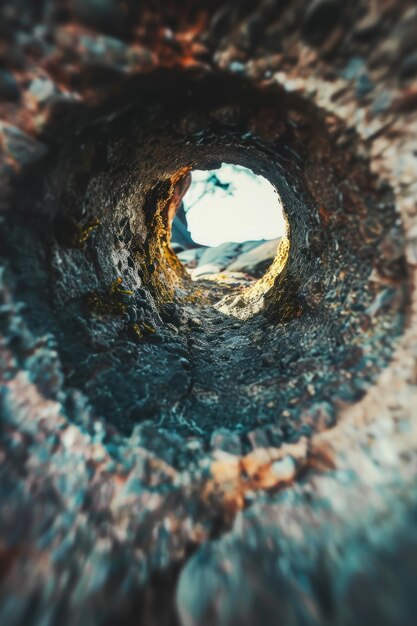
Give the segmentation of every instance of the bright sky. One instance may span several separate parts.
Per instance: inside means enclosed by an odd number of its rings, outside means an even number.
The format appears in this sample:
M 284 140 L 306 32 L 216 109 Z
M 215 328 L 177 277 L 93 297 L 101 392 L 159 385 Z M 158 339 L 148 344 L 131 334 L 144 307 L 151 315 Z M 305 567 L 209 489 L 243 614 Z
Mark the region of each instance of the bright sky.
M 255 175 L 251 170 L 240 166 L 224 164 L 220 169 L 208 171 L 192 171 L 192 183 L 184 198 L 188 227 L 194 241 L 202 245 L 215 246 L 225 242 L 241 242 L 250 240 L 273 239 L 285 235 L 285 223 L 281 201 L 278 194 L 270 183 L 262 176 Z M 211 186 L 212 192 L 204 193 L 205 181 L 214 173 L 222 183 L 232 183 L 228 191 L 216 186 Z

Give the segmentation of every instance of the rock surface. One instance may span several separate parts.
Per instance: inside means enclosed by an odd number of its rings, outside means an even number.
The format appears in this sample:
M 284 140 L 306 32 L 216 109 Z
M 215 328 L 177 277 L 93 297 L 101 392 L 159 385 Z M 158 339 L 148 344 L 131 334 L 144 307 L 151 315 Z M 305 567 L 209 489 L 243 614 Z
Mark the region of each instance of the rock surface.
M 415 624 L 416 515 L 417 209 L 417 98 L 413 80 L 416 10 L 411 0 L 341 3 L 334 0 L 172 3 L 103 1 L 3 0 L 0 7 L 0 185 L 0 416 L 0 623 L 8 626 L 211 625 L 281 624 L 286 625 Z M 280 191 L 289 224 L 289 238 L 261 280 L 230 270 L 241 249 L 199 258 L 229 276 L 191 281 L 170 247 L 169 206 L 192 168 L 216 168 L 222 161 L 241 164 L 268 178 Z

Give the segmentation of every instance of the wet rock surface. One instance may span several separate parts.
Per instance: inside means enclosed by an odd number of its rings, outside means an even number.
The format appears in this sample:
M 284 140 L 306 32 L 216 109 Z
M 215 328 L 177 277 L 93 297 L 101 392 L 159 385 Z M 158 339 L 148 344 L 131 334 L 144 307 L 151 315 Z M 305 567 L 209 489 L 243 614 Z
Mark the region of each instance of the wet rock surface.
M 109 1 L 70 2 L 6 3 L 1 7 L 0 144 L 1 209 L 0 220 L 0 350 L 1 402 L 0 621 L 8 625 L 207 624 L 413 624 L 414 617 L 416 394 L 415 271 L 416 267 L 415 180 L 416 93 L 412 83 L 415 9 L 409 2 L 342 5 L 338 2 L 203 3 L 197 7 L 178 2 L 166 8 Z M 243 165 L 268 178 L 281 196 L 290 228 L 271 263 L 270 252 L 227 245 L 221 251 L 189 249 L 177 257 L 170 246 L 170 205 L 192 169 L 213 169 L 224 161 Z

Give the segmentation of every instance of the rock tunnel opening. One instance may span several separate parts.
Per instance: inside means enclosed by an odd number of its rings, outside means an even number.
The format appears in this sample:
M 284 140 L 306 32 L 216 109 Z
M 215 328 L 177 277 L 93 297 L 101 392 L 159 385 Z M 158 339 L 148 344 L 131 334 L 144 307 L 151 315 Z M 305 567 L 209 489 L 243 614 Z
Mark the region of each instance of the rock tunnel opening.
M 264 302 L 264 296 L 280 273 L 284 270 L 289 250 L 288 226 L 281 200 L 275 188 L 262 176 L 256 176 L 250 169 L 230 164 L 224 164 L 217 170 L 189 172 L 177 182 L 168 207 L 168 220 L 170 227 L 169 241 L 170 247 L 177 255 L 191 281 L 199 281 L 203 291 L 210 292 L 209 300 L 217 310 L 239 317 L 226 304 L 232 300 L 257 301 L 257 307 L 245 307 L 244 318 L 261 310 Z
M 171 247 L 175 246 L 178 251 L 198 246 L 213 247 L 224 244 L 263 241 L 280 238 L 286 233 L 286 224 L 282 204 L 276 190 L 263 176 L 256 176 L 250 169 L 224 163 L 216 170 L 190 172 L 186 188 L 182 191 L 183 197 L 174 193 L 178 205 L 171 235 Z
M 417 11 L 410 0 L 385 1 L 293 0 L 135 2 L 131 0 L 4 0 L 0 4 L 0 340 L 0 622 L 9 626 L 136 625 L 227 626 L 278 623 L 287 625 L 414 624 L 415 620 L 417 402 L 416 381 L 417 193 L 415 55 Z M 247 286 L 191 278 L 172 236 L 172 214 L 192 171 L 217 172 L 224 163 L 250 169 L 278 190 L 288 225 L 273 264 Z
M 126 436 L 136 429 L 197 437 L 204 449 L 214 444 L 218 431 L 231 433 L 231 446 L 249 447 L 258 440 L 271 445 L 297 439 L 336 422 L 337 406 L 361 397 L 390 354 L 390 345 L 401 328 L 401 287 L 392 287 L 386 301 L 380 299 L 387 288 L 372 277 L 375 261 L 386 276 L 396 276 L 402 269 L 378 252 L 396 223 L 389 189 L 365 184 L 366 163 L 338 147 L 335 137 L 343 135 L 342 124 L 330 133 L 320 112 L 300 98 L 273 87 L 259 89 L 252 82 L 223 74 L 167 73 L 127 84 L 123 97 L 83 112 L 78 121 L 62 131 L 64 138 L 42 166 L 47 175 L 28 174 L 34 195 L 17 196 L 7 246 L 21 300 L 26 303 L 24 318 L 32 329 L 50 339 L 56 348 L 57 375 L 43 377 L 43 369 L 37 366 L 36 381 L 50 397 L 61 397 L 64 383 L 66 411 L 75 414 L 79 393 L 86 397 L 96 416 Z M 170 244 L 170 224 L 176 192 L 194 169 L 217 169 L 223 162 L 236 163 L 268 179 L 280 194 L 288 222 L 288 237 L 283 237 L 274 262 L 261 280 L 246 288 L 227 285 L 221 294 L 210 286 L 190 281 Z M 379 340 L 381 324 L 390 329 L 383 343 Z

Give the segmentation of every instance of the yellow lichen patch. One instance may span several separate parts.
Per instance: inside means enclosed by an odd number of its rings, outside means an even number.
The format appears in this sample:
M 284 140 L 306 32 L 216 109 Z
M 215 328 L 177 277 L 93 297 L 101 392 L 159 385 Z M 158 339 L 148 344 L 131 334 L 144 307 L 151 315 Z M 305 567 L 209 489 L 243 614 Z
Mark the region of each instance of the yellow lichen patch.
M 105 315 L 113 315 L 117 316 L 122 315 L 126 312 L 126 305 L 115 298 L 113 294 L 104 295 L 94 292 L 87 294 L 86 300 L 89 310 L 96 315 L 102 316 Z
M 146 335 L 148 335 L 156 333 L 156 331 L 155 327 L 150 324 L 143 322 L 141 324 L 135 323 L 131 326 L 132 329 L 139 339 L 143 339 Z
M 119 277 L 114 281 L 113 281 L 110 287 L 110 291 L 113 293 L 128 295 L 133 295 L 133 291 L 126 289 L 125 290 L 122 286 L 122 281 L 124 280 L 120 277 Z
M 171 268 L 183 279 L 186 275 L 186 271 L 176 255 L 171 248 L 170 244 L 171 240 L 171 227 L 169 215 L 168 216 L 169 210 L 165 212 L 166 238 L 163 244 L 164 254 Z M 171 185 L 169 196 L 166 204 L 164 208 L 169 209 L 169 204 L 173 199 L 175 190 L 178 184 L 188 175 L 191 170 L 191 166 L 185 166 L 179 169 L 170 179 Z
M 144 335 L 142 330 L 140 326 L 136 323 L 132 324 L 132 329 L 137 336 L 141 339 L 142 339 Z
M 173 197 L 176 186 L 182 178 L 188 174 L 191 168 L 187 166 L 178 170 L 168 180 L 170 188 L 163 187 L 156 198 L 155 203 L 149 216 L 149 229 L 152 233 L 152 239 L 148 242 L 149 248 L 145 252 L 144 258 L 137 259 L 143 267 L 144 279 L 153 289 L 153 294 L 158 304 L 162 304 L 171 301 L 175 294 L 177 287 L 181 286 L 183 280 L 186 276 L 185 270 L 170 246 L 171 227 L 169 221 L 169 207 Z
M 171 181 L 174 186 L 192 170 L 191 166 L 185 166 L 181 168 L 171 177 Z
M 118 297 L 124 295 L 132 296 L 133 292 L 122 287 L 122 278 L 118 277 L 115 281 L 112 282 L 108 289 L 108 294 L 102 294 L 94 292 L 87 294 L 87 306 L 95 315 L 122 315 L 127 311 L 125 303 Z
M 219 451 L 211 465 L 212 478 L 206 485 L 205 496 L 215 494 L 221 497 L 224 507 L 232 514 L 244 508 L 247 495 L 251 492 L 259 490 L 267 491 L 287 486 L 293 482 L 301 468 L 307 465 L 308 445 L 308 439 L 304 437 L 294 444 L 285 444 L 279 448 L 259 448 L 245 456 L 241 457 Z
M 63 244 L 75 248 L 82 248 L 84 246 L 94 230 L 100 225 L 100 220 L 94 217 L 90 218 L 84 225 L 79 224 L 71 217 L 61 219 L 62 225 L 61 227 L 62 231 L 60 238 Z
M 78 243 L 81 248 L 84 245 L 90 236 L 93 231 L 100 225 L 100 220 L 97 218 L 93 218 L 80 228 L 80 234 L 78 239 Z

